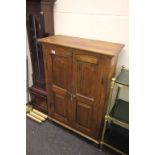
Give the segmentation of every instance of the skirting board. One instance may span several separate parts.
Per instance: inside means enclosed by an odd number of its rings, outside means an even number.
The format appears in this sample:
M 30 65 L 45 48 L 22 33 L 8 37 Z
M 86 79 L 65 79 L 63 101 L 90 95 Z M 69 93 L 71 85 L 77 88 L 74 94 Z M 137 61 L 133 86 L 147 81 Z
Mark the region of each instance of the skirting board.
M 51 120 L 56 123 L 74 132 L 84 137 L 93 142 L 97 144 L 100 144 L 100 141 L 98 141 L 80 132 L 75 129 L 74 129 L 71 127 L 53 118 L 48 116 L 48 119 Z

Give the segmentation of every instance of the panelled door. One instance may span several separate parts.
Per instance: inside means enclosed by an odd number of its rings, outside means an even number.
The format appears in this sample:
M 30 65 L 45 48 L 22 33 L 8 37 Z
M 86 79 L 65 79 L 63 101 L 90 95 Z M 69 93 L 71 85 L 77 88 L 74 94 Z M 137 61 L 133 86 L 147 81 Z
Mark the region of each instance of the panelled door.
M 57 46 L 53 47 L 50 53 L 51 58 L 50 65 L 50 75 L 49 75 L 51 83 L 50 85 L 51 95 L 51 116 L 56 119 L 71 126 L 76 129 L 94 138 L 98 136 L 98 131 L 96 130 L 97 126 L 98 113 L 98 109 L 100 101 L 101 91 L 102 71 L 102 67 L 100 58 L 96 56 L 88 54 L 88 55 L 82 52 L 78 51 L 78 52 L 74 51 L 73 53 L 67 48 Z
M 52 47 L 51 52 L 50 50 L 51 60 L 51 65 L 50 69 L 51 77 L 50 75 L 51 87 L 51 102 L 52 116 L 56 119 L 67 124 L 70 122 L 71 114 L 71 100 L 72 82 L 72 52 L 69 51 L 64 49 L 64 48 L 57 46 L 59 47 Z
M 100 101 L 101 85 L 101 79 L 102 81 L 101 73 L 101 69 L 102 69 L 101 65 L 100 60 L 98 57 L 85 54 L 81 54 L 75 53 L 73 56 L 73 121 L 74 127 L 83 132 L 91 136 L 95 137 L 97 136 L 96 125 L 97 127 L 96 121 L 97 123 L 97 113 L 98 109 L 97 108 Z

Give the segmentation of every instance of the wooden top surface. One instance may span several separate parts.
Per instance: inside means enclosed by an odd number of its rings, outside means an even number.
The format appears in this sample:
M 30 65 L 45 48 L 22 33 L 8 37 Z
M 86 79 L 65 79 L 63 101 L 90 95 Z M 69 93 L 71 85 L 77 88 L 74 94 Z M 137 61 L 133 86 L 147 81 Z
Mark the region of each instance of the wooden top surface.
M 50 44 L 63 46 L 66 47 L 88 51 L 90 51 L 96 53 L 112 56 L 119 54 L 119 53 L 124 46 L 123 44 L 109 42 L 103 41 L 94 40 L 86 39 L 75 37 L 59 35 L 55 35 L 55 36 L 46 37 L 46 38 L 37 39 L 39 43 L 40 42 Z

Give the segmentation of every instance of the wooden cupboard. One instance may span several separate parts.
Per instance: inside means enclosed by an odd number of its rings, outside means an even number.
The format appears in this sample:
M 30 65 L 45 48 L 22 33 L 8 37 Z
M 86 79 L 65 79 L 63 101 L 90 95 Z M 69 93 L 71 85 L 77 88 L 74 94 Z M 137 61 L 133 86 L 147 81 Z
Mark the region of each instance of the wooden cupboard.
M 45 78 L 47 94 L 48 114 L 50 119 L 65 127 L 70 129 L 91 140 L 97 143 L 101 142 L 100 141 L 101 135 L 101 131 L 103 127 L 104 117 L 107 105 L 107 102 L 110 84 L 112 77 L 114 76 L 118 55 L 124 45 L 122 44 L 93 40 L 85 39 L 75 37 L 57 35 L 48 37 L 37 40 L 42 43 L 43 51 L 44 62 Z

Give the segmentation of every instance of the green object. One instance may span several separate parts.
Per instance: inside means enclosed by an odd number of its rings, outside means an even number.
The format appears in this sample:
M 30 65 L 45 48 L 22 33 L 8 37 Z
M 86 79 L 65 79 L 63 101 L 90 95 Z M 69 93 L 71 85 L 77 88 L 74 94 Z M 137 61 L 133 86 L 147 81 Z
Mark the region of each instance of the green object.
M 121 72 L 116 79 L 116 82 L 123 85 L 129 86 L 129 70 L 124 69 L 123 68 Z

